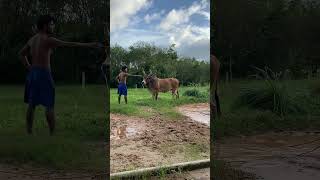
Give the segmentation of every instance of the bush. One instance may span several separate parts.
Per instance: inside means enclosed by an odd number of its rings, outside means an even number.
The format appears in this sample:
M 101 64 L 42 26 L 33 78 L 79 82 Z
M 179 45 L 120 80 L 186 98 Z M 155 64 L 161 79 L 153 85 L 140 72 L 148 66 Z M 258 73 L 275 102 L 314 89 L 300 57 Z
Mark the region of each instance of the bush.
M 285 86 L 279 82 L 277 75 L 267 68 L 264 70 L 257 68 L 256 69 L 263 75 L 259 77 L 265 78 L 265 87 L 247 87 L 242 89 L 239 96 L 236 101 L 235 107 L 243 106 L 247 106 L 251 108 L 266 110 L 269 110 L 281 116 L 287 115 L 285 114 L 290 113 L 304 112 L 304 110 L 297 105 L 292 97 L 290 97 L 289 93 Z
M 203 98 L 207 97 L 203 94 L 197 89 L 188 89 L 190 90 L 186 90 L 183 94 L 185 96 L 190 96 L 199 98 Z

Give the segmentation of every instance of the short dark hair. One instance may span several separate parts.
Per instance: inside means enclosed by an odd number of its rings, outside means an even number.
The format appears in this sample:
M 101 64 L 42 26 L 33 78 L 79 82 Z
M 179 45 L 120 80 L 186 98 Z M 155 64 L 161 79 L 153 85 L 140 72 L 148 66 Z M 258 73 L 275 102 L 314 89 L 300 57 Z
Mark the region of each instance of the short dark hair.
M 42 30 L 45 25 L 47 25 L 51 22 L 55 22 L 55 20 L 52 16 L 48 15 L 41 15 L 38 19 L 37 24 L 37 28 L 38 30 Z
M 121 69 L 122 71 L 126 71 L 124 70 L 128 68 L 127 67 L 126 65 L 123 65 Z

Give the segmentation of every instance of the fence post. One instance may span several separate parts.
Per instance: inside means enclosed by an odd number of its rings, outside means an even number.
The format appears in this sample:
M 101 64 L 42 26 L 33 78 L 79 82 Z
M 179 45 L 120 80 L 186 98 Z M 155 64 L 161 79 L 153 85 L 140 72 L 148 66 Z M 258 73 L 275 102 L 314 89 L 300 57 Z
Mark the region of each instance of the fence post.
M 229 63 L 229 69 L 230 73 L 229 80 L 231 83 L 232 79 L 232 59 L 230 56 Z
M 229 81 L 229 74 L 230 73 L 226 72 L 226 83 L 230 82 Z
M 82 72 L 82 87 L 84 90 L 85 86 L 85 72 Z

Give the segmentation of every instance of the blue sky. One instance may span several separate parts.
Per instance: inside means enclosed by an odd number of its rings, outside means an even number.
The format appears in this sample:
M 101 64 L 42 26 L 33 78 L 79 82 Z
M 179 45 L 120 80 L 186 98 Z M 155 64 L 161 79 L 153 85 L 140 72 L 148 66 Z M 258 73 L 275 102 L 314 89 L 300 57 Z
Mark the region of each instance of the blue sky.
M 111 34 L 111 45 L 117 44 L 126 48 L 139 41 L 143 41 L 153 43 L 158 46 L 167 47 L 171 44 L 176 44 L 176 50 L 180 56 L 194 57 L 200 60 L 209 60 L 210 30 L 210 10 L 209 0 L 111 0 L 110 6 L 111 10 L 110 18 Z

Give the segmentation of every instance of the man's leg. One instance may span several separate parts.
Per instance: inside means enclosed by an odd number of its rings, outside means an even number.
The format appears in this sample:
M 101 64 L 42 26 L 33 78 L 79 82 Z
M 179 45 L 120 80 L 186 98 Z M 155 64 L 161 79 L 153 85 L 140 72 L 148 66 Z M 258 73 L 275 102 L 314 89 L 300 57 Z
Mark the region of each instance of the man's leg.
M 53 135 L 55 128 L 55 119 L 54 108 L 47 108 L 46 111 L 46 116 L 47 122 L 49 127 L 50 135 Z
M 118 98 L 118 103 L 120 104 L 121 99 L 121 95 L 119 95 Z
M 28 134 L 32 134 L 32 130 L 34 115 L 35 106 L 34 106 L 30 104 L 29 103 L 26 115 L 27 132 Z
M 124 96 L 125 102 L 127 105 L 127 96 Z

